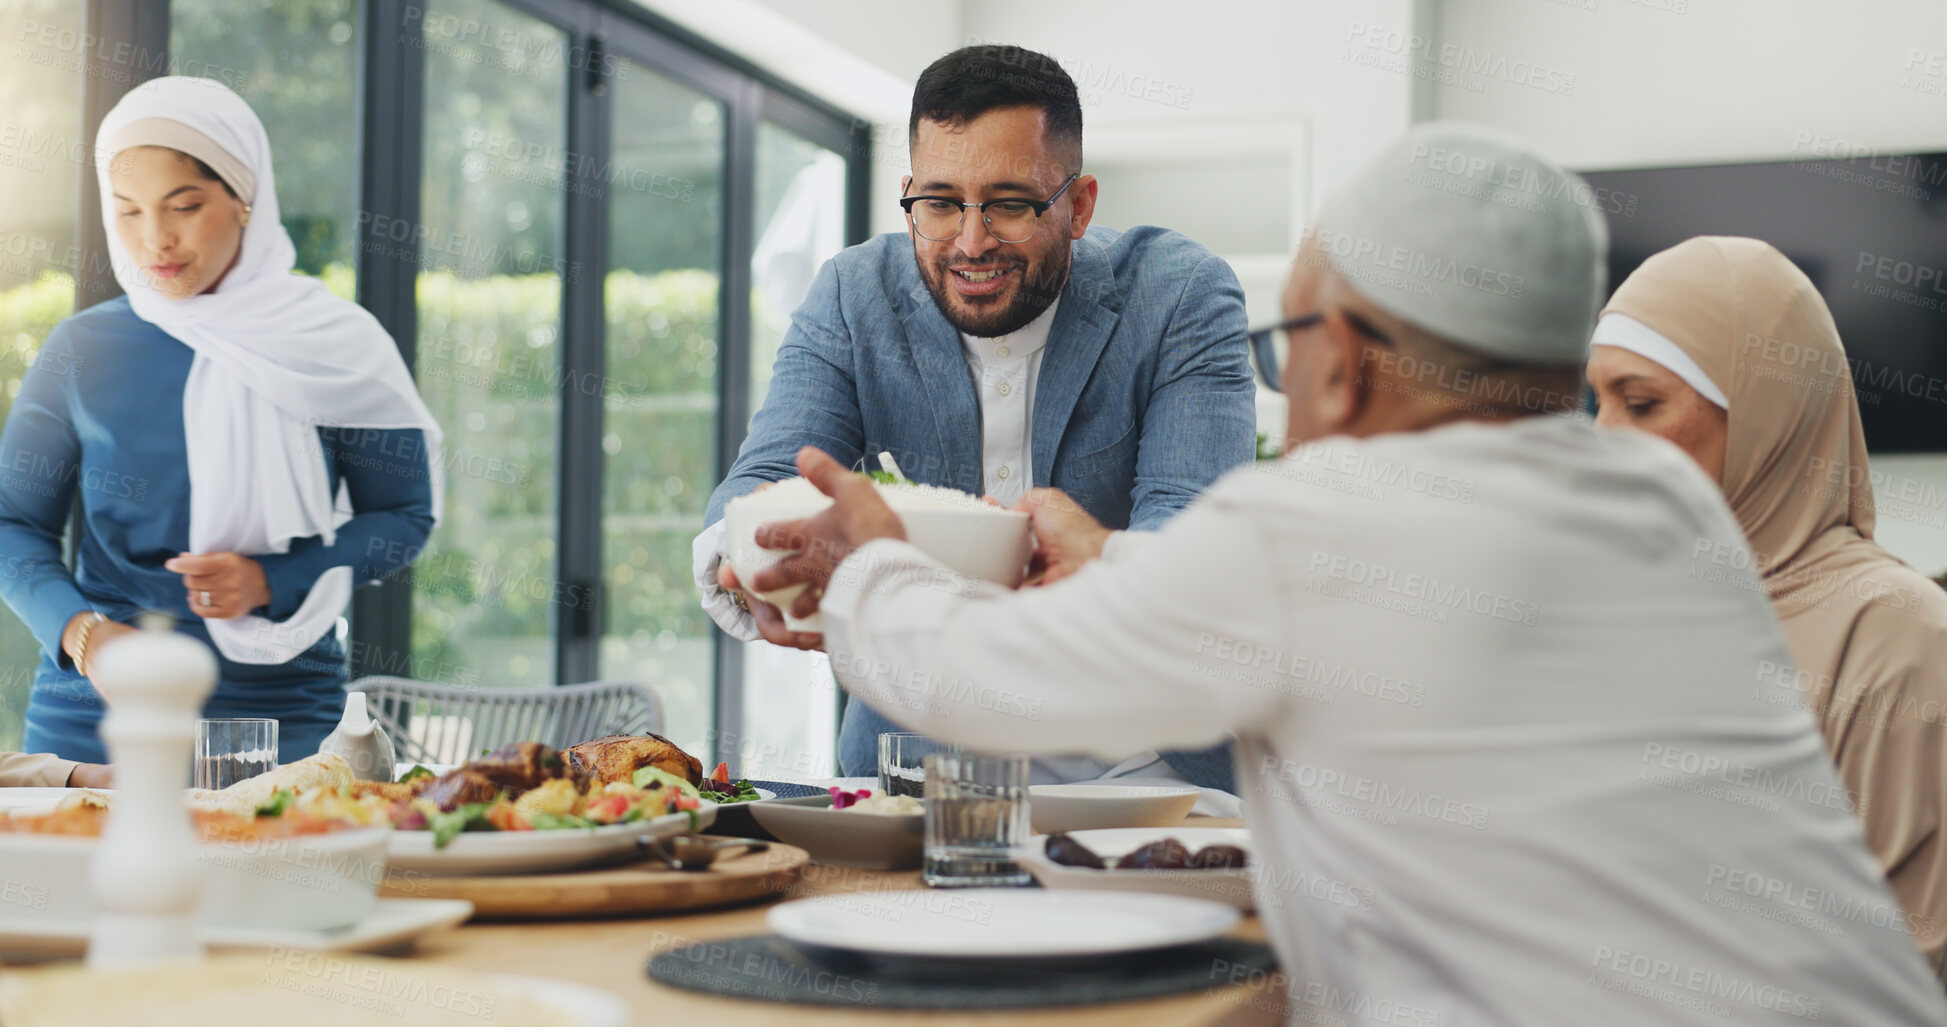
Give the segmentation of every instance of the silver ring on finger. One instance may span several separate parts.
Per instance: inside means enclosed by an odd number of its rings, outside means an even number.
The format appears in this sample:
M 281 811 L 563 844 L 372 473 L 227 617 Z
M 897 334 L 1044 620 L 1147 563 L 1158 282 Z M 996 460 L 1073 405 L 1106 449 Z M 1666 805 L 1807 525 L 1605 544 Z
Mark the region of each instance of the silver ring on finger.
M 200 591 L 200 602 L 202 606 L 207 607 L 213 606 L 213 602 L 211 594 L 207 589 Z

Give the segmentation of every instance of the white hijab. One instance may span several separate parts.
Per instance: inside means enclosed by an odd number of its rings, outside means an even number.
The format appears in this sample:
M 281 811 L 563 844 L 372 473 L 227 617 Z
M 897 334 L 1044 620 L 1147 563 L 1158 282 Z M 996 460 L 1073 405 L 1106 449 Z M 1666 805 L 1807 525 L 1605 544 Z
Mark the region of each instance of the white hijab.
M 292 540 L 318 536 L 328 545 L 351 512 L 344 488 L 332 496 L 317 429 L 322 426 L 423 431 L 436 521 L 442 508 L 441 431 L 419 395 L 392 338 L 366 310 L 333 294 L 318 280 L 294 274 L 295 248 L 281 223 L 267 137 L 260 120 L 239 96 L 214 80 L 164 76 L 128 92 L 100 125 L 96 155 L 103 217 L 114 273 L 136 314 L 196 351 L 183 398 L 190 489 L 190 550 L 197 554 L 230 551 L 246 555 L 288 552 Z M 213 291 L 177 300 L 158 294 L 118 240 L 109 172 L 113 142 L 124 125 L 150 117 L 184 124 L 218 145 L 252 175 L 249 218 L 236 262 Z M 325 571 L 294 615 L 281 623 L 255 616 L 205 621 L 215 645 L 229 660 L 257 664 L 287 663 L 332 630 L 355 585 L 350 567 Z

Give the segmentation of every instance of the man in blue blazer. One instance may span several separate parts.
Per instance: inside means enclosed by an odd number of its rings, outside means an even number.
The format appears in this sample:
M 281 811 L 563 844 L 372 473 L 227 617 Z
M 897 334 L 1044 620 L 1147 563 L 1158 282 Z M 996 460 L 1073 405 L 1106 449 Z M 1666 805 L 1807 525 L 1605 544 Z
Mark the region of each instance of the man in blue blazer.
M 728 476 L 713 493 L 694 552 L 705 609 L 731 634 L 812 649 L 819 638 L 786 630 L 776 609 L 739 593 L 721 559 L 723 506 L 767 482 L 793 477 L 799 447 L 816 445 L 842 462 L 876 468 L 877 453 L 888 450 L 909 478 L 1016 503 L 1032 486 L 1059 489 L 1108 528 L 1155 530 L 1224 472 L 1254 456 L 1254 397 L 1242 291 L 1229 265 L 1181 234 L 1157 228 L 1090 229 L 1098 182 L 1081 171 L 1081 111 L 1073 82 L 1052 58 L 1011 46 L 972 46 L 930 65 L 916 84 L 909 128 L 913 174 L 903 183 L 909 233 L 884 235 L 843 251 L 822 267 L 779 350 L 768 395 Z M 1043 780 L 1169 773 L 1231 792 L 1229 754 L 1212 752 L 1139 754 L 1113 765 L 1078 756 L 1037 767 Z M 846 710 L 838 755 L 846 775 L 876 774 L 876 734 L 898 728 L 860 702 Z

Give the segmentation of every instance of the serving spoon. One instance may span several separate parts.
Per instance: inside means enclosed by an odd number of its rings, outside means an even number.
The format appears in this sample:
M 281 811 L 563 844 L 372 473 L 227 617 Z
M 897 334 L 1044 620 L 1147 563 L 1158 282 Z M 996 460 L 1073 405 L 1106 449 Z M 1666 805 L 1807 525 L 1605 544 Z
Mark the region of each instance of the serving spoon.
M 695 835 L 680 835 L 664 840 L 646 836 L 637 839 L 637 848 L 674 869 L 686 871 L 706 871 L 727 850 L 742 848 L 749 854 L 768 850 L 768 843 L 750 839 L 732 839 L 708 840 Z

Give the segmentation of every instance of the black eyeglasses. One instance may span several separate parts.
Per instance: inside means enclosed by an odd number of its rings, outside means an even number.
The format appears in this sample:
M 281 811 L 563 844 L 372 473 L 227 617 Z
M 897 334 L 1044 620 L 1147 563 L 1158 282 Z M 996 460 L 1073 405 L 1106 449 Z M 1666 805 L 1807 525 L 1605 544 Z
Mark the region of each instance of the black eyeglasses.
M 998 241 L 1011 244 L 1024 242 L 1032 238 L 1039 225 L 1038 220 L 1079 177 L 1078 172 L 1069 176 L 1055 193 L 1044 200 L 1010 198 L 979 203 L 966 203 L 950 197 L 926 195 L 902 197 L 899 201 L 920 236 L 931 241 L 947 241 L 957 237 L 963 227 L 965 210 L 978 209 L 989 233 Z
M 1321 311 L 1294 318 L 1278 324 L 1253 330 L 1248 336 L 1260 379 L 1272 391 L 1282 393 L 1281 368 L 1275 337 L 1281 333 L 1288 335 L 1316 326 L 1325 319 L 1326 313 Z M 1392 340 L 1363 317 L 1351 311 L 1341 310 L 1343 314 L 1355 330 L 1383 345 L 1393 346 Z

